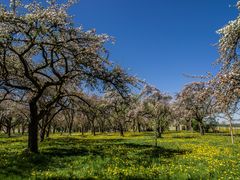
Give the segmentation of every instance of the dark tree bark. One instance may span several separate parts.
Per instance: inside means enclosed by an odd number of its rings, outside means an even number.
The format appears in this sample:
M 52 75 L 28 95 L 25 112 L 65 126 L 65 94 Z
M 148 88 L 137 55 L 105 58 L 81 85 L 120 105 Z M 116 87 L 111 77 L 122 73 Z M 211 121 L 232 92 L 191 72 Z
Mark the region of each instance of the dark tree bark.
M 92 131 L 92 135 L 95 136 L 96 136 L 96 132 L 94 122 L 91 127 Z
M 82 124 L 81 128 L 81 132 L 83 136 L 84 134 L 84 126 Z
M 176 125 L 176 131 L 180 131 L 180 125 L 178 125 L 180 124 Z
M 124 131 L 123 127 L 121 123 L 119 123 L 119 128 L 120 136 L 124 137 L 122 136 L 124 136 Z
M 47 128 L 43 127 L 40 132 L 40 142 L 43 142 L 45 138 L 46 130 L 46 129 Z
M 37 115 L 38 113 L 37 106 L 35 102 L 31 102 L 30 105 L 30 122 L 28 126 L 28 147 L 29 151 L 34 153 L 38 153 L 38 119 Z
M 25 124 L 23 124 L 22 127 L 22 135 L 24 135 L 25 131 Z
M 7 126 L 7 133 L 8 137 L 11 137 L 11 127 L 9 126 Z
M 46 138 L 47 137 L 48 138 L 50 134 L 51 130 L 51 123 L 50 123 L 47 128 Z
M 200 120 L 198 124 L 200 133 L 202 135 L 206 134 L 205 133 L 203 124 Z
M 141 131 L 141 125 L 138 121 L 137 124 L 138 131 L 140 134 Z
M 17 127 L 18 133 L 19 135 L 21 133 L 20 126 Z
M 53 128 L 53 134 L 55 134 L 56 130 L 56 125 L 54 123 Z
M 156 129 L 157 133 L 157 138 L 161 138 L 162 136 L 162 131 L 161 120 L 158 120 Z
M 162 130 L 161 126 L 157 128 L 157 137 L 160 138 L 162 137 Z

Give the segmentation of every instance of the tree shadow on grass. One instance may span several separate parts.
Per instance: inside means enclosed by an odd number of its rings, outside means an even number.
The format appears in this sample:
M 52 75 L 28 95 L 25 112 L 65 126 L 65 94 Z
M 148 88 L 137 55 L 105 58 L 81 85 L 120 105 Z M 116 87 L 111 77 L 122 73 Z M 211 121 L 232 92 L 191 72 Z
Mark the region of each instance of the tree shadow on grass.
M 177 149 L 169 149 L 161 147 L 153 147 L 152 145 L 146 144 L 129 143 L 124 139 L 79 139 L 71 137 L 63 137 L 65 138 L 53 139 L 49 139 L 44 142 L 40 145 L 41 153 L 28 156 L 26 154 L 22 154 L 10 152 L 6 154 L 2 154 L 6 152 L 0 150 L 0 157 L 2 157 L 0 161 L 0 175 L 10 176 L 14 176 L 22 178 L 28 178 L 31 176 L 31 172 L 36 171 L 38 172 L 56 168 L 68 168 L 69 163 L 78 158 L 84 157 L 88 156 L 93 159 L 96 157 L 107 158 L 119 157 L 121 159 L 129 159 L 133 162 L 140 163 L 144 159 L 147 163 L 151 163 L 152 160 L 162 158 L 171 158 L 175 156 L 187 153 L 189 151 Z M 133 153 L 133 156 L 128 156 L 128 152 Z
M 56 161 L 56 158 L 60 159 L 64 162 L 61 166 L 61 168 L 67 167 L 67 163 L 71 161 L 71 157 L 84 156 L 99 156 L 104 157 L 104 145 L 108 146 L 109 143 L 113 144 L 121 141 L 121 139 L 100 139 L 96 140 L 86 139 L 80 139 L 69 137 L 63 137 L 65 138 L 53 139 L 49 139 L 44 142 L 40 145 L 40 152 L 42 152 L 38 154 L 34 154 L 28 155 L 30 154 L 21 153 L 23 149 L 13 152 L 14 151 L 7 152 L 6 149 L 0 149 L 0 180 L 2 175 L 7 177 L 11 176 L 15 176 L 23 178 L 26 178 L 30 176 L 32 171 L 44 171 L 56 166 L 59 167 L 59 165 Z M 10 139 L 10 138 L 3 142 L 10 147 L 12 143 L 18 142 L 22 143 L 27 141 L 26 140 L 20 139 Z
M 48 164 L 51 164 L 51 158 L 50 158 L 47 156 L 40 154 L 33 155 L 29 156 L 27 156 L 24 154 L 4 154 L 0 161 L 0 174 L 1 176 L 4 175 L 7 177 L 12 176 L 17 176 L 22 178 L 27 177 L 29 177 L 32 171 L 35 170 L 44 170 L 48 168 Z M 3 155 L 1 154 L 0 154 L 1 157 Z M 3 163 L 6 162 L 8 163 Z
M 118 143 L 124 140 L 122 139 L 80 139 L 69 137 L 63 137 L 65 138 L 55 139 L 49 139 L 43 143 L 45 147 L 44 147 L 41 152 L 42 155 L 45 155 L 51 157 L 60 157 L 65 158 L 63 157 L 80 156 L 89 156 L 87 155 L 95 156 L 99 156 L 104 157 L 104 149 L 109 145 L 117 144 Z
M 144 155 L 149 158 L 157 158 L 162 157 L 167 158 L 171 158 L 177 155 L 183 155 L 187 153 L 191 153 L 191 151 L 190 150 L 180 149 L 170 149 L 159 146 L 156 147 L 151 145 L 144 145 L 129 143 L 125 144 L 126 147 L 129 147 L 133 149 L 139 149 L 141 150 L 139 154 L 140 155 Z

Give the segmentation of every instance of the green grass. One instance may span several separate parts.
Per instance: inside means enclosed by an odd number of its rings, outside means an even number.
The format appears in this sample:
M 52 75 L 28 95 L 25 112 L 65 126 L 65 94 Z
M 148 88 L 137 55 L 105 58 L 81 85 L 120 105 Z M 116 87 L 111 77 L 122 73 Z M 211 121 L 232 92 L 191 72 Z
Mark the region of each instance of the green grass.
M 118 134 L 109 134 L 93 136 L 89 135 L 83 136 L 79 134 L 73 134 L 72 136 L 64 135 L 55 135 L 40 144 L 40 154 L 36 155 L 28 156 L 23 152 L 27 145 L 27 136 L 8 138 L 0 135 L 0 179 L 83 179 L 238 179 L 240 176 L 240 144 L 239 137 L 236 138 L 236 144 L 232 145 L 229 136 L 210 134 L 201 137 L 196 133 L 182 133 L 165 133 L 162 139 L 158 139 L 158 148 L 153 147 L 154 141 L 151 133 L 127 133 L 125 137 L 119 137 Z

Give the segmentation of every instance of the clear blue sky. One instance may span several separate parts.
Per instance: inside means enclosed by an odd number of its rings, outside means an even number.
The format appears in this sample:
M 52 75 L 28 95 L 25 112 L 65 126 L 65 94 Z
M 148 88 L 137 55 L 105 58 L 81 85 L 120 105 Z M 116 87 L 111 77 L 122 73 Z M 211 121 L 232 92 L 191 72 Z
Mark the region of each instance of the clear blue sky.
M 136 75 L 159 88 L 161 90 L 173 94 L 178 91 L 188 82 L 194 81 L 193 79 L 184 77 L 182 73 L 197 75 L 202 75 L 208 72 L 216 72 L 217 68 L 211 65 L 218 57 L 217 49 L 212 45 L 218 42 L 218 36 L 215 31 L 220 28 L 228 22 L 236 17 L 238 12 L 234 6 L 237 0 L 80 0 L 79 3 L 70 9 L 70 13 L 76 16 L 74 19 L 77 25 L 83 25 L 84 29 L 96 28 L 98 33 L 106 33 L 116 38 L 116 44 L 110 47 L 110 59 L 126 68 L 131 68 L 130 73 Z

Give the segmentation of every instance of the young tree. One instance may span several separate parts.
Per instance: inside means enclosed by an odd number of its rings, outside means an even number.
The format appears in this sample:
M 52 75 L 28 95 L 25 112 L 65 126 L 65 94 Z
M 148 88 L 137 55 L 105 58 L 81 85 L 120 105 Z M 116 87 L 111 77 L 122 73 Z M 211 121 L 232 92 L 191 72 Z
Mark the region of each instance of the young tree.
M 171 107 L 171 113 L 172 125 L 175 125 L 176 129 L 176 131 L 179 131 L 180 129 L 180 125 L 186 125 L 187 129 L 187 130 L 191 131 L 193 130 L 192 125 L 192 118 L 191 113 L 190 115 L 188 110 L 187 110 L 182 106 L 181 106 L 180 102 L 176 100 L 172 103 L 170 109 Z
M 6 132 L 9 138 L 11 135 L 11 129 L 13 132 L 15 128 L 21 124 L 24 123 L 24 118 L 20 112 L 20 111 L 22 107 L 20 104 L 9 102 L 11 101 L 5 101 L 4 104 L 0 103 L 0 124 Z
M 0 7 L 0 90 L 3 94 L 0 99 L 8 99 L 10 93 L 12 101 L 23 101 L 28 104 L 30 112 L 30 119 L 28 127 L 28 150 L 35 153 L 38 152 L 38 125 L 41 119 L 48 113 L 48 109 L 55 106 L 56 102 L 66 97 L 75 96 L 84 101 L 82 97 L 75 94 L 85 88 L 99 89 L 114 88 L 121 94 L 126 94 L 129 90 L 128 84 L 134 83 L 134 78 L 128 76 L 120 67 L 112 65 L 108 60 L 106 51 L 103 44 L 110 39 L 106 34 L 99 35 L 93 30 L 84 32 L 82 28 L 75 27 L 70 17 L 67 12 L 68 7 L 74 2 L 70 0 L 65 4 L 59 5 L 52 1 L 46 1 L 50 4 L 44 7 L 35 2 L 25 5 L 14 4 L 13 10 L 9 10 L 2 5 Z M 51 90 L 51 96 L 45 101 L 45 105 L 40 108 L 39 103 L 43 97 L 45 92 Z M 17 10 L 21 5 L 21 11 Z
M 129 107 L 131 100 L 130 96 L 123 98 L 118 92 L 114 90 L 115 91 L 109 91 L 105 94 L 104 99 L 106 99 L 107 103 L 109 104 L 109 108 L 111 109 L 111 118 L 113 126 L 119 131 L 121 136 L 124 136 L 124 132 L 126 129 L 126 125 L 131 122 L 131 119 L 128 118 L 128 114 L 130 110 Z
M 104 132 L 107 130 L 111 129 L 110 123 L 109 123 L 110 121 L 112 109 L 111 108 L 111 104 L 110 104 L 106 101 L 108 100 L 103 97 L 99 97 L 97 103 L 97 108 L 96 106 L 97 112 L 96 116 L 97 114 L 96 120 L 99 128 L 99 132 L 103 133 Z
M 163 132 L 168 126 L 169 124 L 171 111 L 170 110 L 170 102 L 172 98 L 172 97 L 168 95 L 161 92 L 156 88 L 152 86 L 146 85 L 140 95 L 141 97 L 142 106 L 144 113 L 145 111 L 144 115 L 148 118 L 153 120 L 153 128 L 155 132 L 155 146 L 157 146 L 157 138 L 161 137 Z
M 64 108 L 61 106 L 57 106 L 55 107 L 51 107 L 45 115 L 39 122 L 40 132 L 40 142 L 43 142 L 45 138 L 45 136 L 49 135 L 49 134 L 51 123 L 58 113 L 62 111 Z
M 85 134 L 83 133 L 87 130 L 86 126 L 87 128 L 88 121 L 87 117 L 80 111 L 78 111 L 76 112 L 76 116 L 75 125 L 79 128 L 79 132 L 80 131 L 83 136 Z
M 195 82 L 185 86 L 183 90 L 178 94 L 176 99 L 181 106 L 186 110 L 189 117 L 195 119 L 198 123 L 199 128 L 201 136 L 202 134 L 203 136 L 205 132 L 204 127 L 204 118 L 206 118 L 213 115 L 214 113 L 214 107 L 215 101 L 212 95 L 213 93 L 212 88 L 211 88 L 204 82 Z

